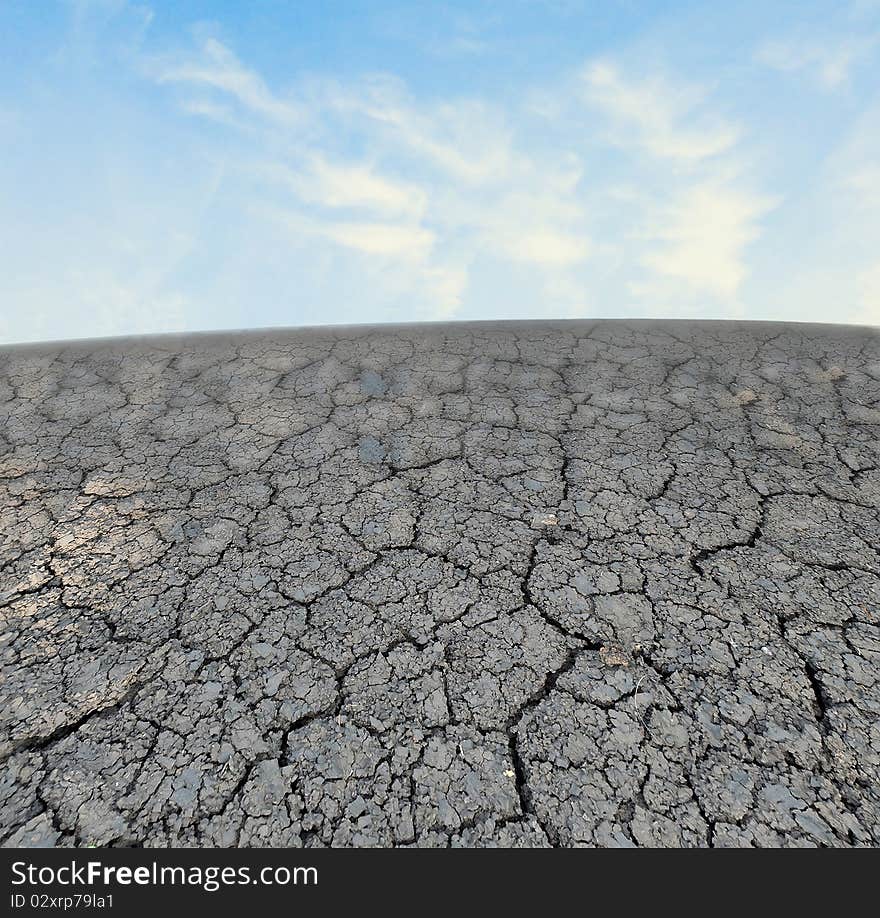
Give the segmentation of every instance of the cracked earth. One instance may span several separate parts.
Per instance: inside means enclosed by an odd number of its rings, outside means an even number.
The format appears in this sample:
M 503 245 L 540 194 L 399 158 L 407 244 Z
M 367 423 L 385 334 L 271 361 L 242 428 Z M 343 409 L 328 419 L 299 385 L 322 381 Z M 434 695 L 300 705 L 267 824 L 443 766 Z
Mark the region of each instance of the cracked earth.
M 14 845 L 275 846 L 859 846 L 880 844 L 880 336 L 868 329 L 750 324 L 572 322 L 292 331 L 0 349 L 0 842 Z

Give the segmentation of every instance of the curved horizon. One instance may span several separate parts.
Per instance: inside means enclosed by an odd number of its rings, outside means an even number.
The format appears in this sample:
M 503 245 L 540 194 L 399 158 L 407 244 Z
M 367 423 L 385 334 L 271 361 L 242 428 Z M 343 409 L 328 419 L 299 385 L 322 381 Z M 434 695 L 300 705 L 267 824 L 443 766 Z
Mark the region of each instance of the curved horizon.
M 260 326 L 236 328 L 211 328 L 190 330 L 183 332 L 160 332 L 132 335 L 113 335 L 0 343 L 0 352 L 11 352 L 24 348 L 61 348 L 77 346 L 150 343 L 165 340 L 172 342 L 193 339 L 259 337 L 274 332 L 290 335 L 309 333 L 342 332 L 358 330 L 384 332 L 424 330 L 427 334 L 432 330 L 468 327 L 501 329 L 534 326 L 608 325 L 654 327 L 661 329 L 665 326 L 777 326 L 784 328 L 818 329 L 827 331 L 864 332 L 880 335 L 880 325 L 806 321 L 785 321 L 770 319 L 671 319 L 642 317 L 622 318 L 589 317 L 557 319 L 552 318 L 494 319 L 429 320 L 409 322 L 344 322 L 322 325 Z

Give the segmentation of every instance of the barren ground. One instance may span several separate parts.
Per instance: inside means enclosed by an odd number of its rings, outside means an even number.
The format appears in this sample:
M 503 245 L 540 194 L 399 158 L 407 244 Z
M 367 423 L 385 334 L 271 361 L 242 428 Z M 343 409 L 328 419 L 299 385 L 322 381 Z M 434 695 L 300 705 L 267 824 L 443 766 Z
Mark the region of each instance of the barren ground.
M 608 845 L 880 845 L 880 334 L 864 329 L 782 325 L 579 322 L 290 331 L 0 349 L 0 840 L 7 845 Z

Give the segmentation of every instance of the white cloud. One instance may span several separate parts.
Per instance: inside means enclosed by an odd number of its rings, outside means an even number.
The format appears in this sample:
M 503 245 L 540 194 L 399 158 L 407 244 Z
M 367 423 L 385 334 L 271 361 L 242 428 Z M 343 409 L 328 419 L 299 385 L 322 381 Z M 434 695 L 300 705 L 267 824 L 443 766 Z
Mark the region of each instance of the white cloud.
M 759 219 L 775 205 L 775 201 L 716 182 L 708 181 L 685 189 L 661 214 L 661 219 L 646 234 L 656 242 L 642 258 L 643 265 L 665 277 L 683 281 L 693 291 L 726 299 L 735 297 L 748 272 L 744 257 L 746 247 L 760 235 Z
M 379 223 L 340 223 L 315 224 L 315 232 L 339 244 L 367 254 L 398 258 L 423 260 L 430 254 L 435 238 L 431 232 L 411 225 L 399 225 Z
M 513 151 L 510 131 L 501 112 L 477 100 L 462 99 L 452 103 L 443 103 L 430 109 L 415 107 L 396 81 L 375 81 L 367 93 L 355 92 L 335 96 L 340 108 L 367 117 L 387 130 L 394 141 L 460 181 L 471 184 L 502 183 L 512 177 L 520 165 Z
M 362 208 L 388 216 L 403 215 L 418 218 L 424 213 L 427 201 L 426 193 L 417 184 L 391 179 L 378 173 L 368 164 L 330 162 L 319 154 L 311 154 L 303 168 L 297 169 L 277 164 L 271 164 L 262 170 L 266 177 L 281 182 L 293 191 L 301 200 L 331 208 Z
M 624 77 L 616 66 L 606 61 L 598 61 L 589 65 L 582 74 L 583 97 L 588 104 L 605 114 L 611 120 L 612 140 L 619 145 L 641 149 L 653 156 L 683 163 L 695 163 L 728 151 L 739 139 L 739 130 L 722 119 L 699 111 L 707 92 L 699 87 L 674 85 L 662 78 L 636 79 Z
M 300 107 L 280 98 L 270 91 L 262 79 L 254 72 L 244 67 L 227 47 L 215 39 L 209 38 L 203 42 L 201 55 L 199 60 L 161 66 L 157 68 L 156 78 L 159 83 L 180 83 L 208 88 L 227 93 L 236 99 L 241 106 L 250 112 L 276 122 L 291 125 L 301 120 L 303 113 Z
M 428 292 L 427 299 L 429 311 L 426 317 L 434 321 L 442 321 L 452 319 L 460 309 L 468 280 L 467 270 L 460 266 L 446 265 L 426 267 L 422 273 L 422 281 Z
M 880 164 L 871 162 L 858 165 L 844 180 L 845 187 L 853 195 L 852 204 L 860 209 L 867 209 L 880 208 Z
M 186 98 L 181 103 L 181 108 L 185 113 L 210 120 L 233 128 L 242 129 L 244 124 L 231 107 L 207 98 Z
M 878 46 L 878 36 L 863 36 L 830 37 L 826 34 L 818 38 L 796 36 L 764 42 L 758 49 L 757 58 L 760 62 L 776 70 L 789 73 L 805 71 L 825 89 L 835 89 L 848 81 L 854 68 Z
M 498 199 L 488 206 L 471 208 L 459 215 L 462 224 L 474 232 L 481 245 L 498 256 L 514 261 L 552 268 L 574 265 L 589 257 L 592 249 L 591 241 L 586 234 L 570 227 L 570 220 L 555 218 L 551 213 L 556 209 L 554 197 L 548 194 L 546 198 L 532 195 L 533 210 L 522 207 L 524 203 L 515 196 Z
M 290 235 L 291 244 L 309 253 L 313 242 L 328 242 L 336 246 L 340 257 L 350 256 L 355 261 L 334 263 L 348 272 L 362 276 L 367 286 L 378 291 L 388 303 L 404 296 L 410 298 L 414 318 L 438 320 L 451 318 L 460 307 L 468 278 L 466 267 L 441 256 L 435 250 L 436 237 L 434 233 L 413 223 L 350 221 L 312 218 L 300 212 L 273 207 L 264 209 L 265 214 L 281 224 Z
M 386 222 L 350 221 L 311 217 L 297 211 L 267 206 L 254 208 L 283 223 L 289 231 L 304 237 L 321 238 L 364 255 L 375 255 L 383 258 L 424 261 L 431 253 L 435 240 L 433 233 L 415 224 Z
M 570 265 L 584 260 L 590 252 L 590 244 L 586 238 L 547 229 L 539 229 L 535 231 L 514 229 L 501 245 L 501 249 L 516 260 L 527 261 L 545 265 Z

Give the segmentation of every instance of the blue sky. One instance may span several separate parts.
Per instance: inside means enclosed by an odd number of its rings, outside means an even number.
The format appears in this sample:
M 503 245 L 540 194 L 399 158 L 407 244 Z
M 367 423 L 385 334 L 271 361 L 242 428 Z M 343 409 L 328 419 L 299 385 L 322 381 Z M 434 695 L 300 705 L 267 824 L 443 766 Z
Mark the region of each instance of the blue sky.
M 664 2 L 549 0 L 494 2 L 168 2 L 0 0 L 0 342 L 263 326 L 462 319 L 607 317 L 738 318 L 880 324 L 880 1 L 844 2 Z

